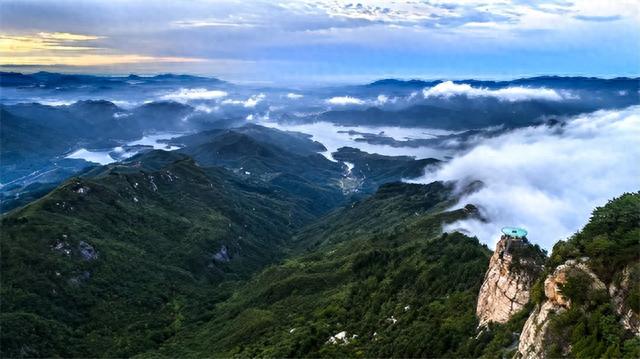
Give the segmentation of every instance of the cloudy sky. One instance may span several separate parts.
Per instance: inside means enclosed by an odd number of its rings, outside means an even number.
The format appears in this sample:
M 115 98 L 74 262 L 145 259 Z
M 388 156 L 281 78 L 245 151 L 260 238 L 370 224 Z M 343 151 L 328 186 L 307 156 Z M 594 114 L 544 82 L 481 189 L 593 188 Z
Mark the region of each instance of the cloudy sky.
M 1 0 L 0 5 L 0 64 L 3 68 L 24 71 L 42 70 L 110 74 L 175 72 L 215 76 L 232 81 L 310 83 L 366 81 L 384 77 L 415 78 L 507 78 L 545 74 L 611 76 L 637 76 L 640 72 L 640 8 L 638 0 L 517 0 L 343 1 L 327 0 L 305 1 L 237 1 L 215 0 L 171 1 L 73 0 Z

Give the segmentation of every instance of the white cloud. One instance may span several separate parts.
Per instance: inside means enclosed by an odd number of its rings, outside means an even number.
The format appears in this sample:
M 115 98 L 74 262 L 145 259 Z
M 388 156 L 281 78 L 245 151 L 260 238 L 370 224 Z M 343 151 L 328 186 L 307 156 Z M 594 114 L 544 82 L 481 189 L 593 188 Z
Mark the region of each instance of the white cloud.
M 160 98 L 164 100 L 171 100 L 181 102 L 185 102 L 191 100 L 209 100 L 222 98 L 227 96 L 229 94 L 227 92 L 220 90 L 208 90 L 204 88 L 181 88 L 180 90 L 162 95 Z
M 420 1 L 404 0 L 398 1 L 370 0 L 358 2 L 347 0 L 328 0 L 302 1 L 279 1 L 278 7 L 298 16 L 326 16 L 339 22 L 352 21 L 354 26 L 361 26 L 363 22 L 384 23 L 399 26 L 408 26 L 421 25 L 435 28 L 464 26 L 470 24 L 476 25 L 497 24 L 506 29 L 523 28 L 550 28 L 562 26 L 574 20 L 573 15 L 611 17 L 615 16 L 637 18 L 638 14 L 636 3 L 632 0 L 601 1 L 585 0 L 564 1 L 554 0 L 524 1 L 506 0 L 454 0 Z
M 348 96 L 339 96 L 330 98 L 323 101 L 327 104 L 332 105 L 344 106 L 349 105 L 364 105 L 379 106 L 384 105 L 390 103 L 392 104 L 398 101 L 398 97 L 389 97 L 383 94 L 379 94 L 376 98 L 365 99 L 361 99 L 356 97 Z
M 305 95 L 294 93 L 288 93 L 286 96 L 287 98 L 292 99 L 294 100 L 303 98 L 304 96 Z
M 212 107 L 202 104 L 200 104 L 195 107 L 196 112 L 197 111 L 202 112 L 209 114 L 211 113 L 219 110 L 219 107 L 217 106 Z
M 242 100 L 229 99 L 225 99 L 225 100 L 221 102 L 224 105 L 242 105 L 246 102 Z
M 435 173 L 428 174 L 418 182 L 426 183 L 436 180 L 460 180 L 461 186 L 474 180 L 481 180 L 486 185 L 482 189 L 463 198 L 458 205 L 472 203 L 481 207 L 483 214 L 489 219 L 488 223 L 472 220 L 457 223 L 449 227 L 466 229 L 486 244 L 495 244 L 502 226 L 513 225 L 527 228 L 532 241 L 550 250 L 556 241 L 566 238 L 586 224 L 592 210 L 624 192 L 637 191 L 640 187 L 640 167 L 636 164 L 640 156 L 640 107 L 636 106 L 620 111 L 601 111 L 571 119 L 562 129 L 543 126 L 520 129 L 483 141 L 467 153 L 455 158 Z
M 365 101 L 358 98 L 353 97 L 349 96 L 336 96 L 338 97 L 333 97 L 326 100 L 324 101 L 328 104 L 333 105 L 361 105 L 365 104 Z
M 131 109 L 139 105 L 140 104 L 139 102 L 135 102 L 123 100 L 111 100 L 109 101 L 121 108 L 127 109 Z
M 514 102 L 518 101 L 535 100 L 560 101 L 566 99 L 576 99 L 576 96 L 568 92 L 559 92 L 552 89 L 523 87 L 510 87 L 498 89 L 478 88 L 465 83 L 457 84 L 450 81 L 446 81 L 429 88 L 422 89 L 424 98 L 434 97 L 447 98 L 454 96 L 466 96 L 470 98 L 479 97 L 494 97 L 502 101 Z
M 263 101 L 266 97 L 265 93 L 261 93 L 256 95 L 252 95 L 251 97 L 246 100 L 239 100 L 227 99 L 223 101 L 222 100 L 222 104 L 227 105 L 240 105 L 246 108 L 253 108 L 259 103 Z
M 255 95 L 246 100 L 244 104 L 244 107 L 251 108 L 255 107 L 256 105 L 266 98 L 266 95 L 262 93 L 261 94 Z
M 371 21 L 392 22 L 415 22 L 428 20 L 431 14 L 438 11 L 439 9 L 426 5 L 416 3 L 402 2 L 393 2 L 392 4 L 386 1 L 380 1 L 376 3 L 369 4 L 365 3 L 337 2 L 321 2 L 314 3 L 320 9 L 324 10 L 326 14 L 332 17 Z
M 268 112 L 266 112 L 262 114 L 258 113 L 255 113 L 247 115 L 245 119 L 251 121 L 270 121 L 270 112 L 266 111 Z
M 180 20 L 172 22 L 173 26 L 184 28 L 217 27 L 244 28 L 251 28 L 256 26 L 256 24 L 246 22 L 241 18 L 233 18 L 223 19 L 209 18 L 207 19 L 185 20 Z
M 50 106 L 68 106 L 74 103 L 76 101 L 68 100 L 48 99 L 43 99 L 39 101 L 40 104 Z
M 381 94 L 376 97 L 376 99 L 371 102 L 375 105 L 384 105 L 388 103 L 393 104 L 394 104 L 398 101 L 398 97 L 388 97 L 387 95 Z
M 113 117 L 117 119 L 122 118 L 123 118 L 131 116 L 131 113 L 121 112 L 117 112 L 113 114 Z
M 105 165 L 114 162 L 114 159 L 110 155 L 108 151 L 89 151 L 84 148 L 82 148 L 70 154 L 64 158 L 77 159 L 82 159 L 86 161 L 100 164 Z

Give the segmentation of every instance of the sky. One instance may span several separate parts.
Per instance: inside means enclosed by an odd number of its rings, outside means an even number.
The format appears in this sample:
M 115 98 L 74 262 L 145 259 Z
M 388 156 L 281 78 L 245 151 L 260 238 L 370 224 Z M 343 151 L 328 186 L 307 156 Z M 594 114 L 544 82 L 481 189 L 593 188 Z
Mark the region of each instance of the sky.
M 294 1 L 290 0 L 260 1 L 195 0 L 191 1 L 146 1 L 98 0 L 86 1 L 0 0 L 0 66 L 4 70 L 30 72 L 42 70 L 79 73 L 112 74 L 151 74 L 171 72 L 212 76 L 235 82 L 276 83 L 354 83 L 390 77 L 434 79 L 481 78 L 510 78 L 539 75 L 636 76 L 640 74 L 640 2 L 636 0 L 496 0 Z

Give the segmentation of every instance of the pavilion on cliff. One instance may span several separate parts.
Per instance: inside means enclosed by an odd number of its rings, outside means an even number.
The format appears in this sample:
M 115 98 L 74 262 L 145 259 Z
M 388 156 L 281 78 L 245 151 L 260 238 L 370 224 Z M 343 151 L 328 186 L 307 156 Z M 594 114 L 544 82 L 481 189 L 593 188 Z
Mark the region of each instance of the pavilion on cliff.
M 504 227 L 501 229 L 502 235 L 501 239 L 506 240 L 506 245 L 504 249 L 500 254 L 500 258 L 502 258 L 504 253 L 509 253 L 510 248 L 513 240 L 527 242 L 527 237 L 528 231 L 522 228 L 514 227 Z

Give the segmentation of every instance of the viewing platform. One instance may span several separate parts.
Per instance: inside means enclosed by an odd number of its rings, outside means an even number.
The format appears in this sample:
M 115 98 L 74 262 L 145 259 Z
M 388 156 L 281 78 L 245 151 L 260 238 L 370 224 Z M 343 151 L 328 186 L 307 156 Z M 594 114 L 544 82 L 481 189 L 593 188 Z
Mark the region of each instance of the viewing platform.
M 504 247 L 500 251 L 499 258 L 502 259 L 505 254 L 509 254 L 511 251 L 512 244 L 519 247 L 528 244 L 528 240 L 527 237 L 528 231 L 522 228 L 514 227 L 503 227 L 501 230 L 502 233 L 501 240 L 504 244 Z
M 522 239 L 526 240 L 526 237 L 528 233 L 526 229 L 515 227 L 503 227 L 501 230 L 504 236 L 508 237 L 512 239 Z

